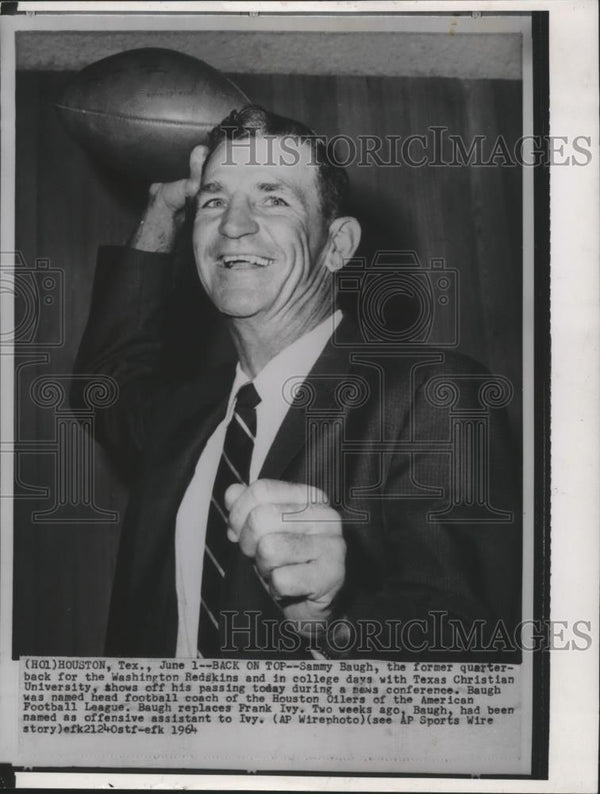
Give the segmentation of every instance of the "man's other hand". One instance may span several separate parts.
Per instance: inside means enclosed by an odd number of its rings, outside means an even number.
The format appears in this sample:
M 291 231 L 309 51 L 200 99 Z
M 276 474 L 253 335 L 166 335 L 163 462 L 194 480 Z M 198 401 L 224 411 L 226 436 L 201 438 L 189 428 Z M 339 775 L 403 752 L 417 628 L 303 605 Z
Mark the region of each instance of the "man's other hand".
M 311 633 L 310 627 L 301 628 L 301 622 L 322 624 L 332 616 L 334 600 L 344 583 L 346 545 L 343 538 L 341 517 L 328 503 L 326 495 L 318 489 L 307 485 L 265 479 L 256 481 L 249 486 L 231 485 L 225 495 L 226 506 L 229 511 L 228 538 L 238 542 L 243 553 L 253 559 L 258 572 L 269 587 L 273 597 L 282 601 L 280 605 L 286 618 L 298 622 L 298 632 L 307 635 Z
M 177 232 L 183 222 L 185 215 L 184 211 L 187 200 L 194 197 L 199 191 L 203 166 L 207 153 L 206 146 L 197 146 L 192 151 L 190 157 L 190 173 L 188 178 L 168 183 L 153 183 L 149 189 L 149 200 L 143 217 L 130 243 L 130 247 L 150 252 L 167 253 L 172 251 Z

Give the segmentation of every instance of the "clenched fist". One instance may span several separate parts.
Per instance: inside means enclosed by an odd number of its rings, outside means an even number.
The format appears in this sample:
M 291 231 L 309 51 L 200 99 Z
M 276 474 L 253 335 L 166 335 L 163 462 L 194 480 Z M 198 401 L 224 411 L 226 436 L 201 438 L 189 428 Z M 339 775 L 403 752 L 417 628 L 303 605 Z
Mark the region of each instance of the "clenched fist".
M 225 495 L 226 506 L 229 511 L 228 539 L 238 542 L 242 553 L 254 560 L 258 573 L 268 585 L 274 598 L 282 601 L 281 606 L 285 617 L 299 623 L 298 631 L 309 636 L 311 627 L 302 629 L 301 622 L 323 623 L 331 617 L 335 598 L 344 584 L 346 546 L 342 533 L 342 522 L 339 514 L 327 504 L 327 498 L 323 492 L 307 485 L 266 479 L 256 481 L 249 486 L 236 484 L 229 487 Z

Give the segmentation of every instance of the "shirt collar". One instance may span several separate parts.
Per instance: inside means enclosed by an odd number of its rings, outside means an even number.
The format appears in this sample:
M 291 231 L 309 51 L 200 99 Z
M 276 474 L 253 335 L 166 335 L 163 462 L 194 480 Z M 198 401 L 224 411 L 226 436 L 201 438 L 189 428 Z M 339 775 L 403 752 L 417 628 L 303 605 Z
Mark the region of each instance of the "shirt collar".
M 313 329 L 279 352 L 256 376 L 253 381 L 262 403 L 267 403 L 284 399 L 283 386 L 291 377 L 297 382 L 303 381 L 311 370 L 326 344 L 342 320 L 342 311 L 338 309 Z M 240 388 L 251 380 L 243 370 L 238 362 L 228 405 L 227 416 L 231 415 L 235 398 Z

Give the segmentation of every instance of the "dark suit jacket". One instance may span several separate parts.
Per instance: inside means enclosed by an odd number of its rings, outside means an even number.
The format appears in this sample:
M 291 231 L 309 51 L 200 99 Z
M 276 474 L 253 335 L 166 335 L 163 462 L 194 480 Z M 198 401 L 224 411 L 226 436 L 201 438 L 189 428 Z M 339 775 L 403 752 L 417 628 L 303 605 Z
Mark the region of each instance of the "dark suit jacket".
M 520 501 L 515 483 L 520 465 L 510 448 L 502 410 L 481 411 L 480 388 L 487 371 L 470 359 L 429 349 L 382 348 L 364 345 L 358 328 L 345 318 L 324 350 L 288 413 L 263 465 L 260 477 L 315 484 L 327 492 L 333 506 L 341 512 L 347 548 L 347 578 L 336 608 L 346 634 L 327 635 L 325 651 L 334 655 L 398 658 L 476 658 L 458 649 L 440 651 L 444 644 L 456 643 L 458 622 L 466 636 L 474 625 L 486 644 L 496 638 L 495 650 L 474 654 L 487 662 L 505 656 L 506 642 L 498 642 L 498 620 L 509 636 L 520 615 L 521 562 Z M 100 252 L 90 318 L 79 353 L 77 372 L 110 375 L 119 384 L 118 402 L 97 413 L 97 436 L 133 474 L 129 506 L 124 518 L 109 621 L 107 654 L 127 656 L 173 656 L 177 637 L 174 536 L 176 513 L 204 445 L 223 415 L 234 374 L 231 366 L 196 379 L 174 383 L 162 381 L 157 371 L 162 354 L 165 296 L 170 284 L 170 257 L 108 247 Z M 257 581 L 251 561 L 238 554 L 223 601 L 229 650 L 225 654 L 290 658 L 306 654 L 306 648 L 287 631 L 282 614 Z M 481 457 L 474 463 L 479 478 L 470 492 L 467 460 L 469 449 Z M 460 390 L 458 402 L 446 399 L 451 388 Z M 72 401 L 78 405 L 82 393 L 75 388 Z

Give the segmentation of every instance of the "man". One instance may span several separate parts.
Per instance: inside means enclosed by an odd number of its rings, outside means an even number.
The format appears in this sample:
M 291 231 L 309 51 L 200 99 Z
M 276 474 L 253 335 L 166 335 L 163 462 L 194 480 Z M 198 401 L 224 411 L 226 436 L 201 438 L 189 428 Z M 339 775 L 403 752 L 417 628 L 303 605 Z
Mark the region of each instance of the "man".
M 490 503 L 501 509 L 496 520 L 443 521 L 453 482 L 448 408 L 431 397 L 429 385 L 444 377 L 484 377 L 483 370 L 473 362 L 432 351 L 364 354 L 364 341 L 355 325 L 334 305 L 335 275 L 355 253 L 360 237 L 359 222 L 343 212 L 348 177 L 327 155 L 326 147 L 303 125 L 251 106 L 231 116 L 213 131 L 208 148 L 192 152 L 190 179 L 152 187 L 149 206 L 128 250 L 101 253 L 90 319 L 79 354 L 78 372 L 110 374 L 119 385 L 119 401 L 98 415 L 99 438 L 134 465 L 136 473 L 124 522 L 110 613 L 107 654 L 128 656 L 248 656 L 261 657 L 368 656 L 421 658 L 444 647 L 476 626 L 488 643 L 498 620 L 508 632 L 518 616 L 520 578 L 518 512 L 504 432 L 492 426 L 489 463 Z M 213 304 L 226 320 L 238 355 L 238 365 L 181 384 L 160 380 L 160 360 L 164 352 L 164 303 L 170 275 L 170 257 L 188 197 L 197 200 L 192 244 L 199 278 Z

